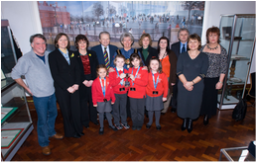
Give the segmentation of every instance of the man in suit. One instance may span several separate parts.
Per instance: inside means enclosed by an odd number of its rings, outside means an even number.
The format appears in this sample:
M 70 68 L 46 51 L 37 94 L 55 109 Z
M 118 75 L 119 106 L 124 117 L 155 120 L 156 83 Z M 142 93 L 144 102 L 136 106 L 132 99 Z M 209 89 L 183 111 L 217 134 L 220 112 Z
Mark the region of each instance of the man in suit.
M 63 135 L 56 133 L 55 128 L 55 120 L 58 114 L 56 105 L 56 101 L 54 85 L 53 79 L 51 75 L 48 61 L 48 57 L 49 53 L 46 50 L 46 41 L 45 37 L 41 34 L 35 34 L 30 37 L 30 41 L 32 49 L 31 51 L 27 53 L 18 60 L 18 62 L 13 69 L 11 75 L 14 80 L 25 89 L 28 93 L 32 95 L 34 103 L 38 118 L 37 127 L 38 140 L 39 144 L 42 148 L 42 153 L 45 155 L 49 155 L 51 152 L 49 146 L 49 137 L 52 137 L 56 139 L 62 139 Z M 24 75 L 26 79 L 27 84 L 26 85 L 20 76 Z
M 178 59 L 179 55 L 187 51 L 187 40 L 189 36 L 189 32 L 188 29 L 184 28 L 181 28 L 178 33 L 178 36 L 179 42 L 174 43 L 171 45 L 171 49 L 176 55 Z M 176 83 L 173 87 L 173 96 L 171 100 L 170 105 L 172 107 L 171 112 L 176 112 L 177 102 L 177 90 L 178 92 L 177 87 L 178 79 L 177 77 Z
M 95 46 L 90 49 L 95 52 L 97 56 L 99 64 L 103 64 L 107 67 L 112 63 L 114 59 L 113 57 L 115 53 L 118 48 L 116 46 L 112 45 L 110 45 L 110 34 L 106 31 L 104 31 L 100 33 L 99 36 L 100 45 Z M 106 60 L 104 57 L 104 53 L 106 53 Z
M 181 28 L 178 33 L 178 36 L 179 42 L 173 43 L 171 46 L 171 50 L 174 51 L 175 55 L 176 53 L 177 58 L 178 58 L 180 54 L 187 51 L 187 40 L 189 36 L 189 32 L 188 29 L 184 28 Z

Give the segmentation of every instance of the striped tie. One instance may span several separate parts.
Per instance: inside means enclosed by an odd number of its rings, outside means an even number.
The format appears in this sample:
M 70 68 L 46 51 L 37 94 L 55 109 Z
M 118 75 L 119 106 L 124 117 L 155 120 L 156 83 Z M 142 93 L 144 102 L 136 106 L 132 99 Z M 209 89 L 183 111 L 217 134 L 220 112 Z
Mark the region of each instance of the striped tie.
M 107 69 L 108 70 L 110 66 L 109 63 L 108 54 L 106 49 L 107 49 L 105 46 L 104 51 L 104 55 L 105 65 Z

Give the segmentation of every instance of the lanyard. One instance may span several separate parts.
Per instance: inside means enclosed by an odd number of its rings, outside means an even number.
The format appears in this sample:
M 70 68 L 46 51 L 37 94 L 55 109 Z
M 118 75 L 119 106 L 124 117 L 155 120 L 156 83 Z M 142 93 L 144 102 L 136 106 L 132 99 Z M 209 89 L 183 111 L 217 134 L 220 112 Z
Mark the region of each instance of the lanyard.
M 106 78 L 104 78 L 104 87 L 102 84 L 101 78 L 99 78 L 101 86 L 102 91 L 105 98 L 106 86 Z
M 139 66 L 137 71 L 135 75 L 135 79 L 137 77 L 140 67 L 141 66 Z M 132 68 L 132 73 L 130 74 L 133 74 L 133 69 L 135 68 Z M 132 87 L 134 84 L 133 82 Z
M 120 81 L 120 83 L 123 87 L 124 78 Z M 116 67 L 115 67 L 118 77 L 120 76 L 118 71 Z M 123 72 L 124 74 L 124 70 L 123 68 Z
M 157 81 L 155 83 L 155 78 L 153 72 L 150 73 L 152 73 L 153 83 L 156 90 L 159 80 L 159 75 L 158 73 Z

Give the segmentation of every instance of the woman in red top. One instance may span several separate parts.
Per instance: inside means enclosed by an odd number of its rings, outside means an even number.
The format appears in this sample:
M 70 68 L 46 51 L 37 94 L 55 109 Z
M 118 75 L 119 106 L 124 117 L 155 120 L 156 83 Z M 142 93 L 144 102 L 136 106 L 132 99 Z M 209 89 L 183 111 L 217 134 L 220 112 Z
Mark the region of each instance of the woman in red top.
M 111 113 L 112 108 L 111 104 L 114 104 L 115 100 L 115 98 L 112 86 L 109 83 L 109 79 L 110 78 L 106 77 L 107 71 L 107 67 L 106 69 L 105 65 L 99 65 L 98 70 L 97 68 L 97 73 L 99 77 L 94 80 L 92 86 L 92 96 L 93 106 L 96 107 L 97 107 L 97 111 L 99 112 L 99 116 L 100 128 L 99 133 L 101 136 L 104 132 L 104 113 L 106 113 L 106 115 L 109 125 L 109 127 L 115 131 L 117 131 L 117 129 L 113 126 L 110 111 Z
M 133 125 L 132 129 L 135 130 L 135 129 L 140 130 L 142 127 L 144 120 L 144 111 L 145 101 L 146 87 L 148 83 L 148 75 L 147 68 L 144 68 L 143 65 L 142 61 L 140 57 L 137 53 L 133 53 L 130 57 L 130 64 L 131 68 L 129 68 L 130 86 L 129 90 L 128 95 L 130 99 L 130 108 Z
M 97 117 L 97 111 L 93 107 L 91 93 L 91 86 L 93 82 L 97 77 L 97 75 L 96 70 L 98 65 L 98 61 L 96 53 L 94 51 L 88 50 L 89 45 L 89 41 L 86 36 L 80 34 L 75 38 L 75 43 L 77 50 L 75 53 L 75 57 L 78 61 L 78 65 L 80 69 L 80 82 L 79 91 L 80 95 L 81 115 L 81 119 L 82 125 L 86 127 L 87 129 L 89 126 L 89 121 L 90 121 L 97 125 L 98 124 Z
M 114 60 L 114 64 L 115 66 L 113 69 L 112 66 L 109 70 L 109 76 L 110 84 L 113 88 L 116 100 L 113 106 L 113 111 L 114 123 L 115 127 L 119 130 L 123 128 L 128 129 L 131 127 L 127 124 L 127 114 L 126 110 L 127 98 L 127 92 L 128 88 L 125 85 L 126 79 L 126 75 L 128 72 L 129 71 L 124 68 L 125 60 L 126 60 L 124 56 L 121 54 L 117 54 Z M 121 119 L 121 125 L 120 122 L 120 117 Z M 120 112 L 119 109 L 119 105 L 120 107 Z
M 161 129 L 160 122 L 159 124 L 160 119 L 161 111 L 164 107 L 163 101 L 167 101 L 168 89 L 168 82 L 167 77 L 162 71 L 162 67 L 159 59 L 155 57 L 150 59 L 149 63 L 149 67 L 148 84 L 146 88 L 146 108 L 148 112 L 148 115 L 149 121 L 145 127 L 150 128 L 153 122 L 153 115 L 155 111 L 156 130 L 160 130 Z

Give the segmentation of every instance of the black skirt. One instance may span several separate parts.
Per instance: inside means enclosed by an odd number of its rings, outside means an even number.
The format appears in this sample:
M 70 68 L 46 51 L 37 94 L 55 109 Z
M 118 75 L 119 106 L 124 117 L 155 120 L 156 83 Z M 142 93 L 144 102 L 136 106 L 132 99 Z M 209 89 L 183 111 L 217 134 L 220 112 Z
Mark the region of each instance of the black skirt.
M 205 84 L 203 95 L 203 99 L 201 108 L 200 115 L 208 115 L 209 118 L 215 115 L 216 115 L 217 107 L 217 99 L 218 91 L 215 87 L 219 80 L 219 77 L 215 77 L 217 78 L 204 78 L 204 86 Z

